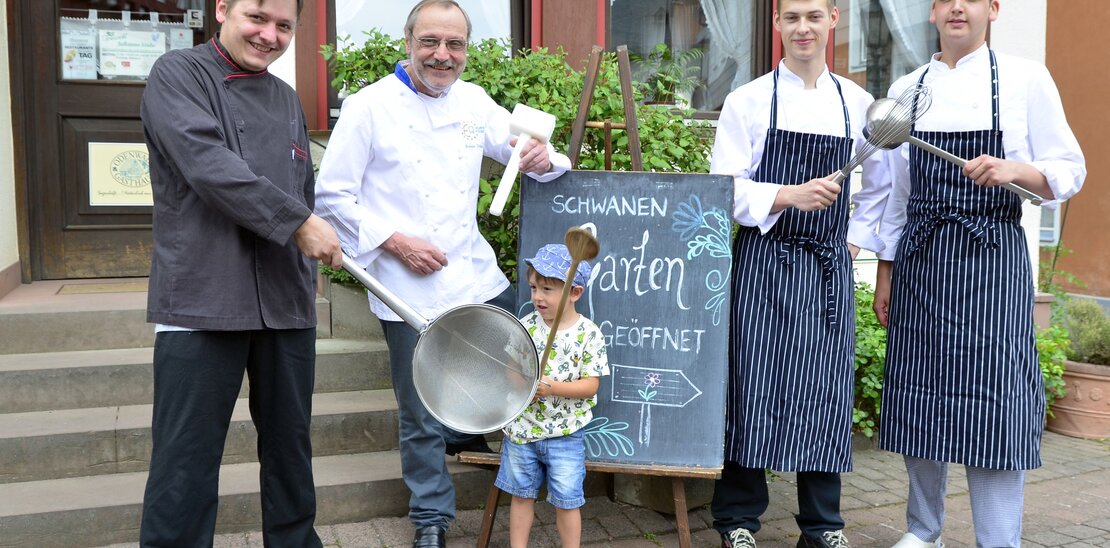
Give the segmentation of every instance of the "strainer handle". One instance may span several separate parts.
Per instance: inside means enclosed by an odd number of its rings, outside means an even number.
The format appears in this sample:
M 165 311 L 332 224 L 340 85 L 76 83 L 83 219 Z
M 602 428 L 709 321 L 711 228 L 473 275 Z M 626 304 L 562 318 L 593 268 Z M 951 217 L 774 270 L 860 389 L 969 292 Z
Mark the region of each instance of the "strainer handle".
M 422 333 L 430 323 L 412 308 L 370 275 L 352 259 L 344 253 L 343 258 L 343 267 L 357 279 L 373 294 L 418 332 Z

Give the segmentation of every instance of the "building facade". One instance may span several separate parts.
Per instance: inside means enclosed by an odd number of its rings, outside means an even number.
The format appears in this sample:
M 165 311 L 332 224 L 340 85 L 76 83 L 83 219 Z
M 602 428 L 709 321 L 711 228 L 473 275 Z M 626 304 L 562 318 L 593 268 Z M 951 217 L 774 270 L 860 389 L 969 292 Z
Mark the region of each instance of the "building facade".
M 141 153 L 142 133 L 137 110 L 143 87 L 143 66 L 165 49 L 190 46 L 213 36 L 215 0 L 5 0 L 0 8 L 7 39 L 0 41 L 5 86 L 0 91 L 0 129 L 12 138 L 0 140 L 0 297 L 21 283 L 45 279 L 142 277 L 148 273 L 150 249 L 150 196 L 142 194 Z M 775 0 L 462 0 L 482 33 L 506 34 L 515 47 L 564 47 L 572 64 L 581 69 L 594 43 L 611 49 L 626 43 L 632 52 L 646 56 L 658 42 L 675 51 L 702 50 L 693 62 L 703 83 L 684 100 L 711 120 L 727 92 L 770 69 L 778 58 L 778 39 L 769 23 Z M 1110 6 L 1100 0 L 1006 0 L 989 37 L 994 48 L 1046 63 L 1056 78 L 1069 119 L 1087 156 L 1089 172 L 1086 189 L 1057 215 L 1042 216 L 1040 209 L 1028 205 L 1025 218 L 1033 250 L 1042 237 L 1058 237 L 1073 253 L 1060 259 L 1056 267 L 1077 275 L 1086 285 L 1069 290 L 1110 298 L 1110 248 L 1098 237 L 1110 230 L 1110 189 L 1099 183 L 1110 171 L 1105 134 L 1097 130 L 1110 124 L 1110 113 L 1099 100 L 1098 90 L 1106 89 L 1110 72 L 1095 40 L 1097 22 L 1110 15 Z M 835 72 L 855 80 L 876 95 L 883 95 L 889 82 L 920 64 L 937 48 L 927 17 L 930 0 L 839 0 L 841 18 L 828 55 Z M 396 18 L 371 0 L 306 0 L 293 48 L 271 70 L 297 88 L 312 129 L 325 130 L 339 103 L 318 48 L 362 27 L 377 26 L 394 37 L 402 33 Z M 157 34 L 159 43 L 136 43 L 137 37 Z

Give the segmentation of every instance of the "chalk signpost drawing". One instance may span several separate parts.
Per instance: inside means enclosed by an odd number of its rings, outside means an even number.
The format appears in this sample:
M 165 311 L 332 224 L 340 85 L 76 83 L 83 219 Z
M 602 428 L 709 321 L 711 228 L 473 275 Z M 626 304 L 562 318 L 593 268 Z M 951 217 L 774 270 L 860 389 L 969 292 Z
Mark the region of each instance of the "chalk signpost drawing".
M 690 380 L 682 370 L 670 369 L 658 369 L 617 364 L 610 364 L 611 372 L 611 385 L 610 401 L 635 404 L 640 406 L 638 442 L 643 445 L 650 445 L 651 425 L 651 410 L 652 406 L 677 407 L 684 407 L 702 393 Z
M 591 318 L 605 334 L 611 375 L 603 379 L 593 420 L 585 429 L 587 455 L 590 460 L 622 464 L 720 468 L 723 463 L 723 439 L 731 251 L 729 211 L 732 203 L 731 177 L 699 174 L 573 171 L 550 183 L 522 185 L 520 228 L 520 258 L 528 257 L 543 244 L 560 241 L 570 226 L 590 225 L 602 245 L 585 292 L 576 309 Z M 531 310 L 527 282 L 519 287 L 520 315 Z M 521 260 L 520 280 L 526 280 L 526 266 Z

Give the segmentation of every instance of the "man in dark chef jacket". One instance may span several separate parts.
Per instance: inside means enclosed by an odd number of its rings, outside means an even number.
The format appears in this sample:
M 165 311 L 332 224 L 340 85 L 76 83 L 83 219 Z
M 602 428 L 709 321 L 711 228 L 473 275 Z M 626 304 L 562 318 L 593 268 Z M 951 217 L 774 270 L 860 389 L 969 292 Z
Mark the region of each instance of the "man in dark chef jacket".
M 906 532 L 896 548 L 940 547 L 948 463 L 965 465 L 977 546 L 1012 547 L 1020 546 L 1024 471 L 1041 466 L 1040 447 L 1045 411 L 1044 387 L 1036 350 L 1032 316 L 1034 284 L 1026 236 L 1021 226 L 1023 199 L 1003 186 L 1012 183 L 1043 197 L 1048 208 L 1077 193 L 1086 177 L 1083 155 L 1065 117 L 1056 86 L 1044 65 L 995 52 L 986 43 L 987 32 L 1001 9 L 998 0 L 936 0 L 929 15 L 939 34 L 941 50 L 925 65 L 895 82 L 888 93 L 892 98 L 918 82 L 932 88 L 932 107 L 911 128 L 914 136 L 969 160 L 963 168 L 908 144 L 885 155 L 893 183 L 880 231 L 885 244 L 880 260 L 874 305 L 880 322 L 888 327 L 889 334 L 879 438 L 880 448 L 903 454 L 909 478 Z
M 838 184 L 832 177 L 865 142 L 862 136 L 866 110 L 874 98 L 854 83 L 830 72 L 825 63 L 826 44 L 839 15 L 831 0 L 780 0 L 773 19 L 783 41 L 783 60 L 774 71 L 730 92 L 722 109 L 713 150 L 711 172 L 735 177 L 733 216 L 740 227 L 733 251 L 732 301 L 724 467 L 712 501 L 714 524 L 727 548 L 754 546 L 760 517 L 769 505 L 765 469 L 797 472 L 799 547 L 847 547 L 840 507 L 841 473 L 850 471 L 855 321 L 852 260 L 860 247 L 878 251 L 877 225 L 887 193 L 882 160 L 872 157 L 863 165 L 862 190 L 851 197 L 855 207 L 850 221 L 848 181 Z
M 218 474 L 225 438 L 245 372 L 249 381 L 249 409 L 257 431 L 264 541 L 267 546 L 309 547 L 322 545 L 313 527 L 316 509 L 309 434 L 315 361 L 315 293 L 316 259 L 338 268 L 343 260 L 335 230 L 314 214 L 314 180 L 304 116 L 296 92 L 265 69 L 289 47 L 302 5 L 302 0 L 216 0 L 216 17 L 222 28 L 216 38 L 194 48 L 168 52 L 153 65 L 142 101 L 141 115 L 149 152 L 154 201 L 152 266 L 149 285 L 148 321 L 155 323 L 153 445 L 140 533 L 142 546 L 211 546 L 216 521 Z

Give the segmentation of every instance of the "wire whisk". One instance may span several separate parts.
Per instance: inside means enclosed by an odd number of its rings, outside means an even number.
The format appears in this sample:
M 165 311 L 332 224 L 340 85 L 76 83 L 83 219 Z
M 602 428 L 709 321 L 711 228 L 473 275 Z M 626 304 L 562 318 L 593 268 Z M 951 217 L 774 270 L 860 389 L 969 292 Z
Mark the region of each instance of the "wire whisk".
M 849 177 L 851 172 L 879 149 L 890 148 L 901 144 L 915 122 L 930 108 L 932 101 L 931 90 L 927 85 L 915 84 L 904 91 L 896 99 L 888 98 L 877 99 L 868 107 L 863 132 L 866 142 L 858 148 L 856 153 L 848 164 L 843 167 L 833 178 L 833 182 L 840 183 Z

